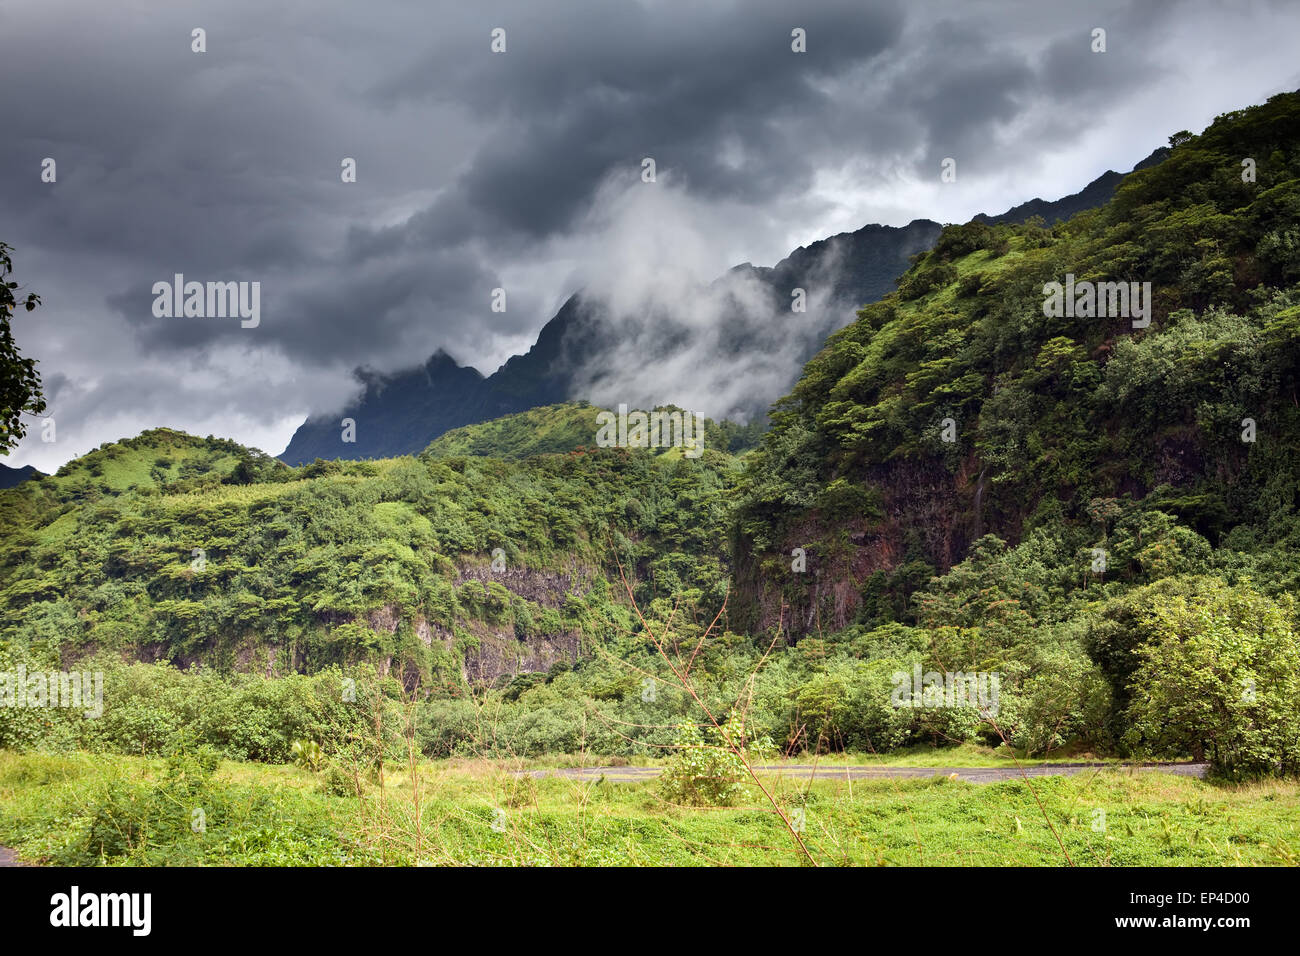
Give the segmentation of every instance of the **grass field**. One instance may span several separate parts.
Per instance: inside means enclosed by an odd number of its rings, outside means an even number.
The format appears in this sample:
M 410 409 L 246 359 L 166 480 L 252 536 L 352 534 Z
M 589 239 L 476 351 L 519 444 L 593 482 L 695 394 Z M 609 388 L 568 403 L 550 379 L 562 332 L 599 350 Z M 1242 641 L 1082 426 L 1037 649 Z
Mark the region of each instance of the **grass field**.
M 1097 756 L 1087 751 L 1069 750 L 1052 751 L 1047 757 L 1031 758 L 1021 756 L 1013 758 L 1006 747 L 994 748 L 973 743 L 962 743 L 943 747 L 921 746 L 897 749 L 878 755 L 842 751 L 816 755 L 798 754 L 774 762 L 825 767 L 922 767 L 1011 768 L 1057 762 L 1120 763 L 1120 758 Z M 611 757 L 580 753 L 550 754 L 537 757 L 519 757 L 497 763 L 512 770 L 617 766 L 657 767 L 666 765 L 670 758 L 661 755 L 651 756 Z M 446 765 L 461 765 L 455 761 L 442 761 Z
M 422 763 L 415 787 L 409 768 L 394 768 L 360 798 L 326 793 L 326 775 L 293 767 L 223 762 L 210 775 L 189 764 L 89 754 L 52 755 L 0 753 L 0 844 L 15 848 L 25 861 L 53 864 L 166 865 L 964 865 L 1295 865 L 1300 854 L 1300 783 L 1272 782 L 1229 787 L 1160 773 L 1101 772 L 976 786 L 943 778 L 901 781 L 807 781 L 772 773 L 762 783 L 800 832 L 805 853 L 757 786 L 733 808 L 682 808 L 664 802 L 654 781 L 631 783 L 517 776 L 501 763 L 484 761 Z

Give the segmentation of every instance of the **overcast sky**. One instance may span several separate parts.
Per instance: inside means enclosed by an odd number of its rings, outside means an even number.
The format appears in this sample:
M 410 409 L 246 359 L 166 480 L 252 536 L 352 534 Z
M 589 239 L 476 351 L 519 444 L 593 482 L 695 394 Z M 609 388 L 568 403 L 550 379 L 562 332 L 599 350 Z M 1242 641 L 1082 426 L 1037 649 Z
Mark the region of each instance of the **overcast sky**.
M 899 226 L 919 217 L 952 222 L 1074 192 L 1108 168 L 1126 170 L 1179 129 L 1202 130 L 1216 115 L 1300 86 L 1300 4 L 1285 2 L 888 2 L 803 0 L 799 3 L 599 0 L 502 3 L 359 2 L 5 0 L 0 6 L 0 239 L 15 247 L 16 276 L 45 306 L 14 318 L 20 350 L 39 361 L 58 441 L 43 444 L 39 421 L 7 463 L 49 469 L 98 445 L 159 425 L 233 438 L 278 454 L 306 413 L 336 410 L 355 393 L 354 367 L 389 371 L 418 364 L 439 347 L 486 374 L 529 345 L 566 296 L 587 282 L 626 271 L 688 273 L 706 281 L 740 261 L 771 266 L 795 247 L 873 222 Z M 261 282 L 261 324 L 243 329 L 238 319 L 155 318 L 152 287 L 178 273 L 188 280 Z M 957 160 L 957 182 L 939 182 L 944 157 Z M 655 158 L 657 182 L 641 182 L 642 158 Z M 357 182 L 341 182 L 343 158 L 357 160 Z M 57 182 L 41 182 L 44 158 L 56 160 Z M 793 29 L 805 29 L 807 53 L 791 51 Z M 1106 29 L 1106 53 L 1091 52 L 1095 27 Z M 506 288 L 506 312 L 490 310 L 495 287 Z M 194 28 L 206 30 L 206 52 L 192 52 Z M 496 27 L 505 29 L 505 53 L 490 50 Z

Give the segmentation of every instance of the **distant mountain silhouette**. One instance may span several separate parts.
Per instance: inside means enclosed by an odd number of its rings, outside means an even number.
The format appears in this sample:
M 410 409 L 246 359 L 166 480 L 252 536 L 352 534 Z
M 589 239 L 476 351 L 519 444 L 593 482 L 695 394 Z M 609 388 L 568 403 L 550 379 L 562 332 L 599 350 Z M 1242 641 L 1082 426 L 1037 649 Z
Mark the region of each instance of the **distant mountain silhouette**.
M 1011 208 L 1005 213 L 995 216 L 981 214 L 975 215 L 974 220 L 993 224 L 1022 223 L 1035 216 L 1041 216 L 1047 225 L 1068 219 L 1082 211 L 1099 207 L 1110 199 L 1118 185 L 1128 175 L 1108 170 L 1077 193 L 1052 201 L 1034 199 Z M 1162 161 L 1170 152 L 1169 147 L 1160 147 L 1134 167 L 1133 171 L 1141 170 Z
M 570 334 L 578 325 L 579 298 L 574 294 L 544 328 L 528 354 L 513 357 L 494 374 L 486 378 L 475 369 L 461 366 L 441 349 L 419 368 L 387 377 L 358 373 L 367 386 L 360 401 L 334 417 L 308 419 L 295 433 L 280 458 L 293 466 L 320 458 L 376 458 L 419 452 L 437 437 L 454 428 L 490 420 L 541 405 L 558 403 L 567 399 L 570 383 L 566 370 L 569 355 L 581 350 L 580 336 Z M 342 442 L 342 420 L 349 417 L 355 424 L 355 443 Z
M 366 387 L 359 401 L 334 417 L 309 419 L 299 428 L 280 457 L 293 466 L 321 458 L 358 459 L 416 453 L 450 429 L 584 396 L 575 393 L 582 383 L 599 378 L 603 365 L 600 357 L 615 343 L 603 306 L 579 293 L 572 295 L 543 329 L 527 354 L 514 356 L 489 377 L 461 366 L 441 350 L 421 367 L 386 377 L 358 372 Z M 727 319 L 726 349 L 734 352 L 763 347 L 764 331 L 798 320 L 806 346 L 790 368 L 791 381 L 832 330 L 850 321 L 854 309 L 887 294 L 914 254 L 931 247 L 943 227 L 929 220 L 917 220 L 904 227 L 871 225 L 799 248 L 774 267 L 737 266 L 713 283 L 753 283 L 766 292 L 767 307 L 756 312 L 738 307 Z M 821 305 L 803 313 L 791 313 L 791 289 L 818 289 Z M 754 395 L 753 410 L 760 413 L 780 395 Z M 343 443 L 342 419 L 355 421 L 355 443 Z M 671 352 L 676 341 L 671 333 L 660 338 L 662 351 Z
M 19 468 L 12 468 L 0 463 L 0 489 L 13 487 L 33 477 L 43 477 L 43 474 L 30 465 Z
M 299 428 L 280 457 L 291 466 L 329 458 L 359 459 L 417 453 L 449 430 L 542 406 L 591 397 L 581 393 L 608 376 L 617 376 L 616 363 L 601 360 L 615 345 L 616 333 L 601 303 L 575 292 L 544 327 L 529 352 L 513 357 L 487 378 L 440 351 L 420 367 L 385 377 L 357 371 L 366 388 L 360 400 L 336 416 L 310 418 Z M 790 382 L 831 332 L 851 321 L 855 309 L 888 295 L 914 254 L 930 249 L 943 227 L 939 223 L 919 218 L 901 228 L 872 224 L 798 248 L 772 268 L 741 263 L 713 282 L 732 304 L 722 316 L 721 353 L 735 356 L 749 349 L 785 354 L 793 321 L 798 323 L 790 370 Z M 1105 203 L 1125 176 L 1109 170 L 1079 192 L 1054 201 L 1034 199 L 997 216 L 976 215 L 977 220 L 995 223 L 1021 222 L 1038 215 L 1050 223 Z M 661 360 L 690 345 L 690 329 L 665 315 L 648 338 L 656 350 L 647 361 Z M 798 288 L 817 292 L 816 304 L 803 313 L 791 313 L 791 291 Z M 761 395 L 757 387 L 744 414 L 762 414 L 784 391 Z M 342 442 L 344 418 L 355 421 L 355 443 Z M 1134 168 L 1140 169 L 1159 161 L 1169 151 L 1161 147 Z M 751 294 L 729 296 L 728 286 Z M 753 289 L 761 290 L 755 307 Z

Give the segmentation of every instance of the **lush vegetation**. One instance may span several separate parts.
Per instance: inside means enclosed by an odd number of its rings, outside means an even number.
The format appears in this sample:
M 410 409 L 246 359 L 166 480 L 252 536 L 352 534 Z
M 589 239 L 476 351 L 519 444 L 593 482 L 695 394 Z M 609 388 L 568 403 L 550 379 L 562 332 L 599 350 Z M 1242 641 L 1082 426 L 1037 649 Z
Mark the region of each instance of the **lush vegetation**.
M 96 668 L 106 673 L 104 716 L 89 721 L 66 709 L 0 710 L 0 747 L 173 755 L 197 748 L 231 759 L 374 767 L 400 756 L 497 759 L 581 753 L 641 759 L 675 754 L 660 800 L 744 804 L 746 755 L 763 751 L 884 753 L 915 746 L 977 744 L 1023 755 L 1095 754 L 1207 759 L 1219 777 L 1241 779 L 1300 772 L 1300 648 L 1295 593 L 1300 582 L 1300 396 L 1300 94 L 1222 117 L 1200 137 L 1179 134 L 1165 160 L 1129 176 L 1108 205 L 1058 224 L 949 226 L 884 300 L 868 306 L 811 361 L 756 450 L 745 452 L 757 429 L 712 423 L 703 457 L 592 447 L 593 407 L 557 405 L 448 433 L 418 456 L 290 467 L 235 443 L 159 430 L 101 448 L 53 474 L 0 493 L 0 668 Z M 1151 325 L 1136 330 L 1129 318 L 1049 318 L 1042 286 L 1065 278 L 1151 282 Z M 997 674 L 997 699 L 972 706 L 897 706 L 899 674 Z M 1243 157 L 1256 160 L 1256 180 L 1243 181 Z
M 584 401 L 542 406 L 524 412 L 450 430 L 429 444 L 424 454 L 436 457 L 478 456 L 520 460 L 541 454 L 553 454 L 594 448 L 598 430 L 597 415 L 603 410 Z M 705 419 L 705 447 L 736 454 L 755 446 L 763 431 L 763 423 L 757 421 L 744 426 L 728 421 L 717 422 Z M 681 455 L 681 449 L 667 446 L 653 452 L 673 457 Z M 686 414 L 685 410 L 672 406 L 665 406 L 659 410 Z
M 857 322 L 835 334 L 772 415 L 772 429 L 748 461 L 736 554 L 746 631 L 780 625 L 797 635 L 899 626 L 900 641 L 922 650 L 937 670 L 1002 671 L 1013 690 L 998 722 L 1033 749 L 1075 742 L 1164 753 L 1205 754 L 1225 773 L 1294 772 L 1297 738 L 1294 684 L 1300 659 L 1293 601 L 1300 575 L 1300 400 L 1300 95 L 1290 94 L 1221 117 L 1201 135 L 1177 134 L 1166 159 L 1127 177 L 1109 204 L 1053 226 L 948 226 L 932 250 L 917 257 L 896 293 L 863 309 Z M 1151 282 L 1151 325 L 1136 329 L 1130 317 L 1049 317 L 1043 307 L 1045 283 L 1079 281 Z M 795 548 L 803 549 L 807 573 L 790 572 Z M 1158 716 L 1173 710 L 1182 718 L 1163 729 Z
M 637 579 L 642 601 L 686 589 L 718 601 L 724 589 L 720 547 L 726 538 L 724 497 L 734 478 L 735 460 L 709 450 L 698 462 L 610 449 L 534 458 L 517 465 L 493 459 L 422 457 L 369 462 L 321 462 L 295 470 L 232 443 L 159 430 L 96 451 L 51 475 L 3 493 L 0 632 L 8 649 L 23 648 L 52 660 L 108 648 L 139 658 L 286 673 L 369 659 L 395 662 L 409 682 L 453 679 L 462 665 L 456 655 L 485 637 L 607 637 L 629 617 L 610 580 L 621 561 Z
M 6 455 L 26 433 L 26 423 L 21 419 L 24 414 L 38 415 L 46 408 L 35 359 L 23 357 L 18 351 L 12 334 L 11 321 L 15 309 L 21 302 L 26 312 L 32 312 L 40 303 L 40 296 L 33 292 L 21 295 L 19 283 L 11 278 L 13 266 L 10 246 L 0 241 L 0 455 Z
M 0 843 L 17 848 L 28 859 L 64 864 L 153 865 L 808 865 L 975 865 L 1190 866 L 1295 865 L 1300 858 L 1300 804 L 1295 783 L 1279 781 L 1224 787 L 1158 773 L 1098 773 L 1021 782 L 976 785 L 940 778 L 907 781 L 813 780 L 771 773 L 762 780 L 783 812 L 799 822 L 801 845 L 793 841 L 777 813 L 761 799 L 744 798 L 704 813 L 666 801 L 655 784 L 620 782 L 615 776 L 586 780 L 519 776 L 506 766 L 481 761 L 402 767 L 359 796 L 331 793 L 323 774 L 291 766 L 220 763 L 195 752 L 170 759 L 0 754 Z

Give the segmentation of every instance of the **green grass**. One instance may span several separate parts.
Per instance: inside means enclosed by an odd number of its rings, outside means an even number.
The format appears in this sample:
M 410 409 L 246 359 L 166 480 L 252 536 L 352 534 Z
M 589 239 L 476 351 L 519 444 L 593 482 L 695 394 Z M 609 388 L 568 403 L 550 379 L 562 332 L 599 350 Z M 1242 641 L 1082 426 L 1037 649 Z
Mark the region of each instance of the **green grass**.
M 903 748 L 879 755 L 841 752 L 820 755 L 815 757 L 808 755 L 793 755 L 788 762 L 800 764 L 817 764 L 833 766 L 855 766 L 1005 768 L 1063 762 L 1084 762 L 1088 763 L 1121 762 L 1117 757 L 1098 757 L 1090 753 L 1070 751 L 1055 752 L 1043 757 L 1013 757 L 1006 747 L 993 748 L 973 743 L 962 743 L 957 745 L 941 747 L 919 746 Z
M 76 530 L 77 524 L 77 517 L 75 513 L 69 512 L 60 516 L 39 531 L 36 539 L 43 545 L 52 545 L 65 540 L 72 536 Z
M 549 405 L 450 430 L 429 444 L 422 455 L 437 459 L 461 457 L 489 457 L 517 461 L 544 454 L 566 454 L 582 448 L 594 449 L 599 431 L 597 417 L 604 409 L 580 401 Z M 743 427 L 727 422 L 715 422 L 705 419 L 705 448 L 726 451 L 734 437 L 738 440 L 737 453 L 750 449 L 761 432 L 752 426 Z M 672 445 L 638 450 L 673 461 L 683 457 L 683 447 Z M 662 406 L 670 411 L 675 406 Z
M 418 512 L 409 502 L 380 502 L 373 506 L 374 515 L 382 529 L 389 532 L 413 528 L 418 532 L 424 534 L 432 534 L 432 526 L 429 520 Z
M 420 764 L 418 813 L 408 769 L 395 768 L 362 799 L 323 793 L 321 775 L 290 767 L 224 762 L 206 784 L 168 772 L 164 761 L 80 754 L 54 755 L 0 753 L 0 841 L 29 861 L 51 863 L 289 865 L 387 864 L 402 865 L 800 865 L 1067 865 L 1191 866 L 1296 864 L 1300 845 L 1300 783 L 1279 781 L 1230 787 L 1159 773 L 1092 772 L 1075 777 L 976 785 L 941 778 L 900 781 L 807 781 L 771 774 L 762 781 L 787 816 L 802 808 L 805 855 L 757 787 L 734 808 L 685 809 L 664 802 L 655 783 L 520 777 L 498 762 L 454 761 Z M 196 804 L 206 808 L 205 832 L 194 833 L 189 825 Z M 98 857 L 106 833 L 119 852 Z
M 332 865 L 373 862 L 363 849 L 348 842 L 345 830 L 347 803 L 315 792 L 315 783 L 294 768 L 258 766 L 255 775 L 225 767 L 208 784 L 187 775 L 169 775 L 164 760 L 82 754 L 52 755 L 0 753 L 0 843 L 15 848 L 24 861 L 61 865 Z
M 1097 756 L 1089 752 L 1067 751 L 1054 752 L 1045 757 L 1012 756 L 1006 747 L 992 748 L 974 742 L 940 747 L 922 745 L 898 749 L 882 754 L 854 752 L 838 752 L 818 754 L 796 753 L 787 757 L 765 762 L 769 765 L 817 765 L 827 767 L 924 767 L 1011 768 L 1049 763 L 1124 763 L 1122 758 Z M 638 766 L 653 767 L 666 765 L 668 757 L 639 755 L 631 757 L 612 757 L 599 755 L 566 753 L 514 759 L 497 763 L 515 769 L 531 769 Z
M 43 480 L 52 487 L 63 488 L 83 480 L 111 491 L 120 492 L 135 487 L 148 487 L 156 484 L 155 472 L 161 473 L 166 480 L 179 477 L 184 464 L 189 463 L 203 472 L 229 473 L 238 458 L 232 451 L 216 455 L 198 439 L 181 432 L 160 428 L 145 433 L 137 438 L 106 444 L 61 468 L 56 474 Z
M 520 460 L 537 454 L 564 453 L 583 446 L 594 446 L 597 433 L 596 415 L 602 410 L 582 402 L 543 406 L 489 421 L 461 427 L 447 432 L 432 442 L 425 451 L 428 455 L 440 458 L 463 456 L 488 456 L 514 460 Z

